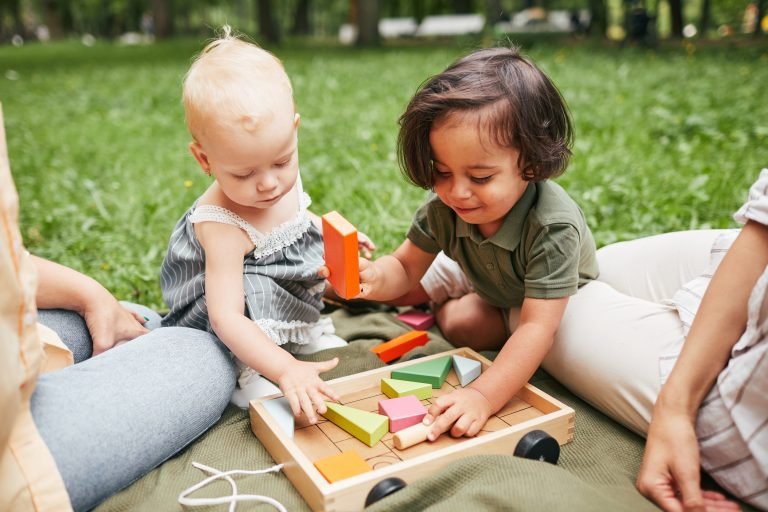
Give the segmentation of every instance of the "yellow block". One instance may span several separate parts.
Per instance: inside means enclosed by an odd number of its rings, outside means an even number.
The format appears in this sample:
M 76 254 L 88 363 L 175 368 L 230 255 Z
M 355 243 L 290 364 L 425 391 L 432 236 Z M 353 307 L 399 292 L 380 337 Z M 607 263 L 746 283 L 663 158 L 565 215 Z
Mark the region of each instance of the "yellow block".
M 327 411 L 323 416 L 364 443 L 371 447 L 377 443 L 387 432 L 389 427 L 388 417 L 374 413 L 360 410 L 355 408 L 330 402 L 326 402 Z

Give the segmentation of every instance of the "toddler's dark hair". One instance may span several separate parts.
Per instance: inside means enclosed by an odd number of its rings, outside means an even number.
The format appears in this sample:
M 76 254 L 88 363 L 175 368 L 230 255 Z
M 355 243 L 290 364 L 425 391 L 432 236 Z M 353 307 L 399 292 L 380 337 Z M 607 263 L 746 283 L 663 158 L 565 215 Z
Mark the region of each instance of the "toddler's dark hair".
M 573 138 L 571 121 L 566 104 L 557 88 L 547 76 L 529 60 L 519 54 L 517 48 L 491 48 L 474 52 L 456 61 L 441 73 L 426 80 L 411 100 L 399 120 L 398 151 L 400 166 L 405 175 L 412 183 L 423 188 L 433 188 L 435 177 L 429 140 L 429 135 L 434 123 L 451 114 L 477 115 L 478 128 L 486 130 L 491 141 L 503 147 L 515 148 L 520 151 L 519 164 L 523 180 L 538 181 L 562 174 L 567 166 Z

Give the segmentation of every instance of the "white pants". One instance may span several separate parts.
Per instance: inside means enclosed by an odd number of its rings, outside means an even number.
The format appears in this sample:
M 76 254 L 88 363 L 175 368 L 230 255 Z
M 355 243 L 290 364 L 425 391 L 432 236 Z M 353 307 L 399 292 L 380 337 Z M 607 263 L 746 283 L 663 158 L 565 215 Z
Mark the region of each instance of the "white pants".
M 679 351 L 684 341 L 683 325 L 671 300 L 678 288 L 709 269 L 712 242 L 725 230 L 696 230 L 663 234 L 605 246 L 597 252 L 600 274 L 598 279 L 584 286 L 570 299 L 552 348 L 543 362 L 544 369 L 573 392 L 615 420 L 641 435 L 646 435 L 654 403 L 661 388 L 659 356 Z M 456 263 L 441 252 L 422 280 L 422 285 L 433 300 L 439 303 L 472 292 L 471 286 Z
M 600 274 L 599 279 L 584 286 L 570 299 L 552 348 L 543 362 L 544 369 L 573 392 L 615 420 L 641 435 L 646 435 L 654 404 L 661 387 L 659 357 L 679 351 L 684 341 L 683 325 L 670 300 L 679 288 L 708 269 L 712 244 L 724 230 L 697 230 L 670 233 L 609 245 L 597 252 Z

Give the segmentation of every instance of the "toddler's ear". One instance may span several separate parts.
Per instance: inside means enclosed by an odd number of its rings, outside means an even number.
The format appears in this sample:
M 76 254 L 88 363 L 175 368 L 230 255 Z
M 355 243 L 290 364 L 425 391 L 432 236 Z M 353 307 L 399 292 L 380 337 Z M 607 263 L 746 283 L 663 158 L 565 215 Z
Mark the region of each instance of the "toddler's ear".
M 194 141 L 190 143 L 189 148 L 194 157 L 199 164 L 203 171 L 208 175 L 211 173 L 210 166 L 207 155 L 202 148 L 198 142 Z

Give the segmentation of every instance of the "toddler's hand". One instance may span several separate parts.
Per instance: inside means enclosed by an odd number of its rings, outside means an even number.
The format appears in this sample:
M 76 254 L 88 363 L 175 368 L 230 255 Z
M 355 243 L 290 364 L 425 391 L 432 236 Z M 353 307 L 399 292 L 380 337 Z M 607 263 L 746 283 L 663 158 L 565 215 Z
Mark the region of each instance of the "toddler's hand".
M 358 249 L 361 255 L 366 259 L 370 259 L 372 256 L 372 252 L 376 250 L 375 244 L 371 241 L 369 237 L 363 233 L 358 231 Z
M 340 397 L 323 380 L 319 378 L 319 374 L 333 369 L 338 363 L 338 357 L 331 360 L 315 363 L 295 360 L 279 378 L 277 383 L 289 403 L 294 414 L 298 417 L 302 411 L 306 414 L 308 420 L 312 425 L 317 422 L 316 410 L 321 414 L 325 413 L 327 409 L 325 405 L 325 400 L 338 401 Z
M 459 388 L 448 394 L 437 398 L 430 407 L 423 421 L 425 425 L 433 425 L 428 435 L 428 440 L 433 441 L 443 433 L 450 429 L 450 434 L 454 437 L 466 436 L 471 437 L 477 435 L 493 412 L 490 404 L 483 394 L 477 390 L 470 387 L 468 388 Z
M 374 294 L 377 289 L 378 289 L 379 273 L 374 263 L 367 259 L 363 258 L 359 258 L 360 276 L 360 294 L 355 298 L 363 299 L 367 298 Z

